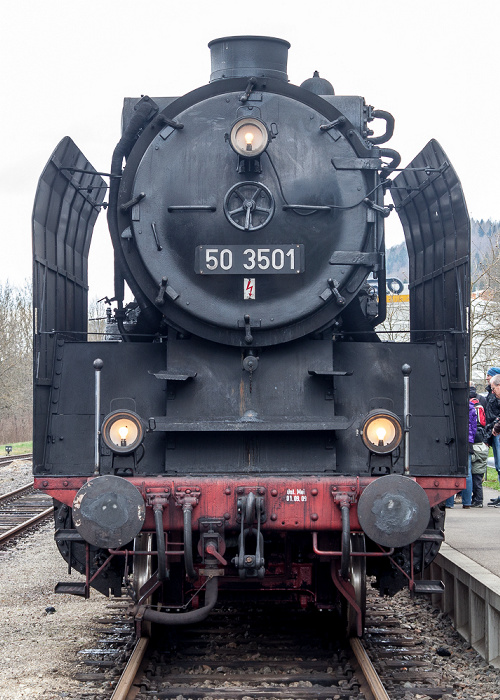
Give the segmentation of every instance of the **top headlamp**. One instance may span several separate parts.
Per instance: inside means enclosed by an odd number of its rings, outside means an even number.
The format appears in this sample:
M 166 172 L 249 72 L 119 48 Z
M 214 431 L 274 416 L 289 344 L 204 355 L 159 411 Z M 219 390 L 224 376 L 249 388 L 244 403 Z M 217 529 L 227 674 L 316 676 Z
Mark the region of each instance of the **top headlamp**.
M 255 118 L 244 118 L 239 120 L 233 125 L 230 135 L 230 144 L 234 151 L 240 156 L 244 158 L 255 158 L 265 151 L 269 142 L 269 134 L 267 128 L 264 123 Z

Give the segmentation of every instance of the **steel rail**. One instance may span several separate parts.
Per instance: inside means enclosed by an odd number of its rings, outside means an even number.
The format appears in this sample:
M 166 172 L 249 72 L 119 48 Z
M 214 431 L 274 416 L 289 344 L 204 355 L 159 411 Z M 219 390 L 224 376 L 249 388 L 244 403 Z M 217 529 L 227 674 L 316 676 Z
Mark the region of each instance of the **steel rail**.
M 0 495 L 0 503 L 9 500 L 9 499 L 28 491 L 33 487 L 34 481 L 29 484 L 21 487 L 5 494 Z
M 23 459 L 27 460 L 32 458 L 32 453 L 25 453 L 25 454 L 2 456 L 0 458 L 0 466 L 4 466 L 14 461 Z
M 35 523 L 47 517 L 52 514 L 54 510 L 53 505 L 51 507 L 32 517 L 28 520 L 14 527 L 0 535 L 0 544 L 6 541 L 11 538 L 16 534 L 26 529 Z
M 133 651 L 115 688 L 111 697 L 111 700 L 126 700 L 130 690 L 136 677 L 149 643 L 149 637 L 140 637 L 137 641 Z
M 354 654 L 370 688 L 375 700 L 391 700 L 385 689 L 362 643 L 359 638 L 350 638 L 350 645 Z

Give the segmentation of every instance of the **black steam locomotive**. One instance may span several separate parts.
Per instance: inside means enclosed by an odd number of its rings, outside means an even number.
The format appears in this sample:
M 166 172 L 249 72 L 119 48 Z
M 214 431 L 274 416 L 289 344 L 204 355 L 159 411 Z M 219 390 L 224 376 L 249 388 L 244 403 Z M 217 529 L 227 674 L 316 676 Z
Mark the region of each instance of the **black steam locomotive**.
M 336 96 L 331 84 L 316 73 L 299 87 L 287 82 L 287 41 L 267 37 L 241 36 L 211 41 L 212 72 L 210 83 L 179 98 L 125 99 L 122 136 L 113 154 L 108 185 L 68 137 L 61 141 L 41 176 L 33 214 L 35 337 L 34 475 L 36 487 L 54 497 L 57 546 L 71 569 L 85 574 L 85 581 L 58 584 L 56 590 L 88 597 L 90 588 L 120 596 L 125 585 L 133 595 L 136 623 L 186 624 L 206 617 L 218 599 L 283 601 L 339 612 L 352 634 L 362 634 L 367 574 L 374 577 L 381 593 L 394 593 L 407 583 L 414 593 L 442 590 L 441 583 L 421 578 L 443 540 L 444 510 L 438 505 L 465 485 L 467 454 L 469 222 L 460 183 L 439 143 L 432 140 L 398 176 L 399 154 L 383 145 L 393 136 L 394 120 L 390 113 L 367 106 L 362 97 Z M 382 342 L 375 329 L 386 319 L 384 220 L 394 207 L 403 222 L 410 261 L 411 342 Z M 115 288 L 104 342 L 87 342 L 87 258 L 94 221 L 105 206 L 115 255 Z M 383 126 L 379 136 L 369 128 L 373 121 Z M 135 300 L 125 304 L 125 282 Z M 383 203 L 389 189 L 394 204 Z

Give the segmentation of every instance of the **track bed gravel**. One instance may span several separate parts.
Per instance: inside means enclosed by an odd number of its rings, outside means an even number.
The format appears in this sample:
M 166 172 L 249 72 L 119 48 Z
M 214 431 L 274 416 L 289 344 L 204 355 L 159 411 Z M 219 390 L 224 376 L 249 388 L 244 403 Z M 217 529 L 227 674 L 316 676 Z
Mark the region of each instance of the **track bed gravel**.
M 82 684 L 71 679 L 77 670 L 83 670 L 83 664 L 77 664 L 78 652 L 85 647 L 91 648 L 99 633 L 93 631 L 92 619 L 109 613 L 109 600 L 92 591 L 90 601 L 70 596 L 56 596 L 53 591 L 57 581 L 83 580 L 79 574 L 67 575 L 67 567 L 58 552 L 53 538 L 54 530 L 52 519 L 42 525 L 38 526 L 28 535 L 23 535 L 0 549 L 0 617 L 1 623 L 0 646 L 0 700 L 16 700 L 26 698 L 56 699 L 79 693 Z M 27 483 L 32 479 L 30 462 L 16 463 L 0 469 L 0 493 L 11 491 Z M 54 613 L 45 612 L 48 607 L 56 608 Z

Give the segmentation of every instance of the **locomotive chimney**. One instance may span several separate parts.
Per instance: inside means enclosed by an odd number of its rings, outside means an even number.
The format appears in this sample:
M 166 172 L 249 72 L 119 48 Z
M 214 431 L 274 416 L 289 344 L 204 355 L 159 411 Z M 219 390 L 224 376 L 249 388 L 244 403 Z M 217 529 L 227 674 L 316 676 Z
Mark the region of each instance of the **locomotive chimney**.
M 277 38 L 261 36 L 235 36 L 216 39 L 207 44 L 211 52 L 211 71 L 210 82 L 222 79 L 238 77 L 269 77 L 288 81 L 287 66 L 288 50 L 290 46 L 289 42 Z

